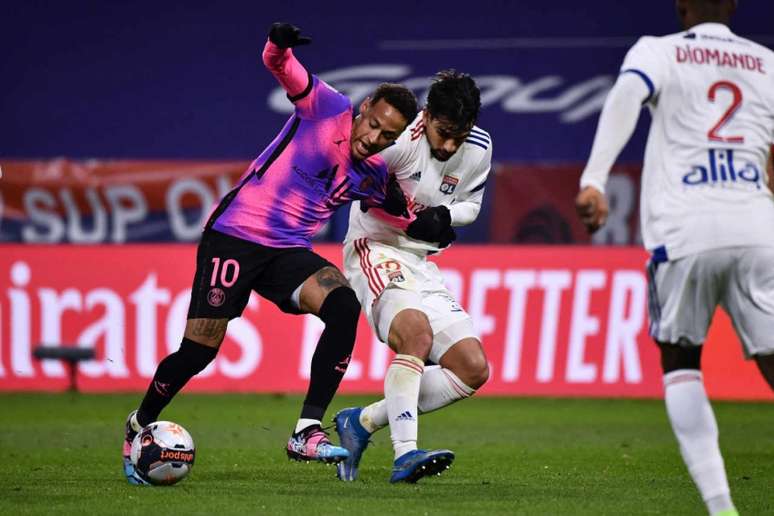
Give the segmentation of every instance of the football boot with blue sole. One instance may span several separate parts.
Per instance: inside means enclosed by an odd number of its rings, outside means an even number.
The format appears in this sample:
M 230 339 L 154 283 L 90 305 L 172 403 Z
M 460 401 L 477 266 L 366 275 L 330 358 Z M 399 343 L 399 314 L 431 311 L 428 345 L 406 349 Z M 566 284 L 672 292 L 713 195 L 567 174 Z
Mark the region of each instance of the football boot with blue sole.
M 450 467 L 455 457 L 453 451 L 443 449 L 441 450 L 414 450 L 403 455 L 395 460 L 393 467 L 390 483 L 404 482 L 409 483 L 414 483 L 426 476 L 439 475 Z

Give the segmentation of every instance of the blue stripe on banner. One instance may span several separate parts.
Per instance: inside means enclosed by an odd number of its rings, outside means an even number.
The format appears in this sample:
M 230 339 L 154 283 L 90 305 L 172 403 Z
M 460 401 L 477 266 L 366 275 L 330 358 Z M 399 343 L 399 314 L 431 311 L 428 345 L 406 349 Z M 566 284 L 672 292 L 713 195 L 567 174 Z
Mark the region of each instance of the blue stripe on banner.
M 480 141 L 485 144 L 490 144 L 489 140 L 484 137 L 477 135 L 471 134 L 467 135 L 467 139 L 476 139 L 474 140 Z
M 466 139 L 465 142 L 475 145 L 476 145 L 486 150 L 488 148 L 486 145 L 474 140 L 468 139 Z
M 634 73 L 641 77 L 646 84 L 649 90 L 648 96 L 643 100 L 642 104 L 646 103 L 651 99 L 654 94 L 655 90 L 654 84 L 647 74 L 642 71 L 638 69 L 628 69 L 620 71 L 620 74 L 627 73 Z

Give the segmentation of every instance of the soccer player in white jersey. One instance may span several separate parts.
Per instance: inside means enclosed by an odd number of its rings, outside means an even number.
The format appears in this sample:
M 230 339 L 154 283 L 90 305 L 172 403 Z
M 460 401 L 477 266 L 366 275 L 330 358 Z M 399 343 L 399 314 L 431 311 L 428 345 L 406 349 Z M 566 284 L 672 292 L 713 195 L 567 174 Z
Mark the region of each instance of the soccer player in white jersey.
M 731 32 L 727 24 L 736 7 L 735 0 L 677 0 L 677 12 L 686 31 L 666 36 L 641 38 L 628 52 L 619 76 L 604 105 L 588 163 L 581 178 L 576 207 L 583 222 L 591 232 L 603 225 L 608 211 L 603 189 L 612 164 L 633 132 L 642 105 L 649 107 L 652 117 L 642 173 L 641 218 L 644 244 L 649 251 L 650 334 L 660 347 L 667 413 L 683 458 L 710 514 L 735 514 L 719 445 L 717 424 L 704 388 L 700 366 L 701 346 L 718 303 L 730 314 L 747 358 L 754 359 L 767 382 L 774 388 L 774 197 L 767 183 L 766 163 L 774 136 L 774 52 Z
M 438 73 L 430 88 L 426 107 L 398 140 L 381 154 L 408 198 L 409 213 L 403 218 L 388 215 L 381 209 L 352 205 L 344 252 L 344 271 L 363 306 L 370 324 L 377 336 L 396 352 L 385 376 L 385 398 L 364 408 L 350 408 L 339 412 L 334 419 L 342 445 L 350 451 L 350 459 L 337 467 L 338 477 L 346 481 L 356 480 L 360 458 L 372 433 L 389 425 L 395 454 L 391 482 L 416 482 L 419 478 L 446 470 L 455 457 L 449 449 L 428 451 L 417 448 L 418 414 L 433 411 L 470 396 L 488 379 L 488 362 L 471 319 L 446 288 L 438 267 L 426 257 L 448 246 L 455 238 L 454 228 L 472 223 L 478 215 L 491 162 L 492 144 L 490 135 L 475 125 L 480 107 L 480 91 L 470 76 L 450 70 Z M 424 367 L 427 359 L 437 365 Z

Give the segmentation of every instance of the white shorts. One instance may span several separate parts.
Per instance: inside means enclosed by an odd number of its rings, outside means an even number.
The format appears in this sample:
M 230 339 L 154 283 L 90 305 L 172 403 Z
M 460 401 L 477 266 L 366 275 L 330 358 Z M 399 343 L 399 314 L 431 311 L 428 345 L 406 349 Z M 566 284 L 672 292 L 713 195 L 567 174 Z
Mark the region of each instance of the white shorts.
M 718 304 L 722 306 L 732 319 L 737 334 L 743 345 L 745 356 L 774 354 L 774 248 L 764 247 L 732 247 L 706 251 L 675 260 L 661 263 L 648 262 L 649 283 L 650 335 L 659 342 L 697 346 L 704 342 L 713 315 Z
M 344 245 L 344 273 L 355 292 L 366 314 L 369 324 L 379 339 L 386 343 L 392 321 L 401 310 L 412 308 L 427 314 L 434 337 L 429 359 L 436 363 L 449 348 L 464 338 L 471 337 L 480 340 L 475 332 L 471 318 L 461 307 L 444 285 L 442 273 L 434 263 L 419 255 L 366 239 L 358 239 Z

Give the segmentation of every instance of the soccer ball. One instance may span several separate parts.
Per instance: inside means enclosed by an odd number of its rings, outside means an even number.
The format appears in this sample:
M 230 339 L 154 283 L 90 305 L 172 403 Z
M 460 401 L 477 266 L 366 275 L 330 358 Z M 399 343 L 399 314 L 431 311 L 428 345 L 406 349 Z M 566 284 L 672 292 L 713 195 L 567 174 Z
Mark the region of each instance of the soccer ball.
M 158 485 L 172 485 L 185 478 L 190 472 L 194 463 L 195 453 L 195 447 L 192 437 L 183 427 L 175 423 L 167 421 L 157 421 L 146 426 L 137 434 L 132 443 L 130 458 L 135 470 L 139 477 L 151 484 Z

